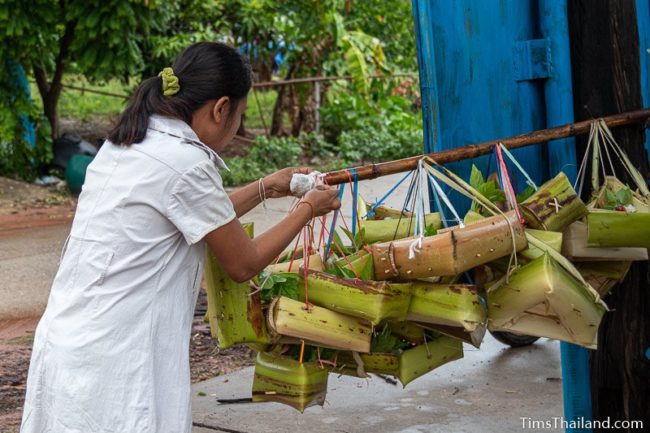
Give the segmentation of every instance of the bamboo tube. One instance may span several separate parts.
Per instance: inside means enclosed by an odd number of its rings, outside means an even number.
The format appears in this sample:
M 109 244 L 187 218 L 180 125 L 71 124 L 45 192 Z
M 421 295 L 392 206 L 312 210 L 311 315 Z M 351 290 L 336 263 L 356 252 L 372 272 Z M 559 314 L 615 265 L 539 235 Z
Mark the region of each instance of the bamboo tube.
M 229 278 L 218 264 L 215 257 L 208 249 L 206 254 L 204 274 L 207 286 L 208 304 L 208 314 L 212 336 L 218 340 L 219 347 L 223 349 L 231 347 L 236 344 L 245 343 L 258 343 L 265 344 L 269 342 L 262 310 L 260 292 L 251 295 L 252 290 L 249 283 L 238 283 Z M 243 227 L 251 238 L 253 234 L 253 224 L 248 224 Z
M 392 240 L 406 238 L 412 234 L 408 232 L 413 231 L 415 227 L 415 223 L 409 218 L 402 218 L 398 219 L 366 220 L 361 222 L 361 226 L 364 230 L 363 240 L 368 244 L 379 242 L 384 242 Z M 442 227 L 440 215 L 438 212 L 425 215 L 425 226 L 432 226 L 437 230 Z
M 384 282 L 353 280 L 340 278 L 323 272 L 309 271 L 307 279 L 308 285 L 308 297 L 310 302 L 333 311 L 368 320 L 374 325 L 388 319 L 397 320 L 404 320 L 408 310 L 411 297 L 409 284 L 400 284 L 390 285 Z M 300 284 L 305 284 L 302 275 Z
M 541 144 L 553 140 L 589 133 L 594 120 L 587 120 L 579 122 L 541 130 L 506 138 L 456 148 L 426 155 L 437 162 L 441 164 L 468 159 L 483 155 L 489 154 L 495 145 L 502 143 L 508 150 L 536 144 Z M 425 155 L 420 155 L 399 160 L 355 167 L 356 178 L 359 180 L 372 179 L 382 176 L 403 172 L 416 169 L 418 163 Z M 641 110 L 604 117 L 603 120 L 609 128 L 643 122 L 650 118 L 650 110 Z M 344 169 L 327 173 L 323 176 L 326 184 L 335 185 L 349 182 L 351 170 Z
M 375 215 L 371 217 L 368 217 L 368 220 L 380 220 L 388 218 L 395 219 L 405 218 L 407 219 L 413 216 L 411 212 L 398 209 L 392 208 L 382 205 L 375 207 L 373 211 Z M 368 204 L 367 208 L 368 212 L 372 207 L 372 204 Z
M 587 261 L 591 262 L 596 261 L 639 261 L 648 260 L 648 250 L 645 248 L 632 248 L 612 247 L 608 248 L 587 246 L 588 232 L 588 225 L 581 221 L 577 221 L 565 228 L 562 246 L 562 254 L 573 261 Z
M 598 326 L 606 308 L 592 288 L 585 283 L 578 280 L 549 256 L 545 255 L 512 272 L 507 283 L 488 291 L 488 325 L 490 330 L 522 332 L 523 323 L 535 323 L 532 329 L 525 328 L 530 335 L 554 338 L 592 348 L 596 339 Z M 554 322 L 560 325 L 566 331 L 564 335 L 558 337 L 558 330 L 554 327 L 548 329 L 543 326 L 544 323 L 550 324 Z M 550 320 L 541 320 L 536 317 L 543 317 Z
M 565 174 L 560 172 L 557 176 L 543 184 L 533 195 L 521 203 L 520 207 L 522 214 L 530 228 L 552 231 L 561 231 L 568 225 L 587 214 L 587 209 L 585 205 L 577 195 Z
M 425 278 L 435 276 L 451 276 L 459 274 L 474 267 L 497 259 L 512 253 L 513 247 L 511 227 L 515 235 L 514 247 L 519 251 L 528 247 L 523 228 L 517 218 L 515 212 L 511 211 L 503 215 L 498 215 L 464 227 L 456 227 L 448 231 L 422 239 L 421 251 L 412 259 L 407 258 L 413 239 L 406 239 L 372 245 L 376 281 L 399 277 L 405 279 Z
M 252 390 L 253 402 L 277 402 L 289 405 L 302 412 L 309 406 L 324 404 L 327 390 L 328 376 L 328 370 L 321 368 L 314 362 L 301 362 L 277 354 L 260 352 L 257 356 Z
M 308 312 L 304 303 L 284 297 L 274 299 L 270 307 L 268 315 L 269 327 L 277 334 L 302 339 L 317 346 L 341 350 L 348 350 L 358 352 L 369 352 L 372 335 L 372 324 L 366 320 L 349 316 L 317 306 L 312 306 Z
M 650 213 L 640 212 L 631 213 L 623 212 L 595 209 L 590 211 L 587 217 L 588 235 L 588 246 L 603 247 L 633 247 L 650 248 Z
M 294 259 L 293 263 L 289 262 L 285 262 L 268 265 L 265 269 L 266 271 L 274 273 L 289 272 L 294 273 L 298 273 L 304 262 L 303 258 L 298 259 Z M 319 271 L 323 271 L 324 269 L 323 263 L 320 254 L 313 254 L 309 256 L 309 269 Z M 289 270 L 290 264 L 291 266 L 291 270 Z
M 407 320 L 417 322 L 429 323 L 463 328 L 468 332 L 472 332 L 486 321 L 486 307 L 480 296 L 476 286 L 464 284 L 433 284 L 414 282 L 411 286 L 411 303 L 408 311 Z

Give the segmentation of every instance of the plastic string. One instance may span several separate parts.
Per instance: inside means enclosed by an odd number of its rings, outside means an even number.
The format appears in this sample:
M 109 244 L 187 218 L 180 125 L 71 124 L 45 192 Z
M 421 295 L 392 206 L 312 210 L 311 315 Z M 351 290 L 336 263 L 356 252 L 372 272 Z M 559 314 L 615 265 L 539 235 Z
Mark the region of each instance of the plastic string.
M 387 198 L 396 191 L 397 188 L 411 175 L 416 171 L 411 170 L 398 181 L 395 185 L 390 188 L 388 192 L 373 204 L 367 214 L 368 217 L 372 217 L 375 216 L 375 209 L 384 203 Z
M 325 258 L 329 257 L 331 249 L 331 244 L 333 239 L 333 235 L 335 230 L 338 214 L 338 212 L 335 212 L 330 227 L 328 241 L 326 247 L 325 254 Z M 341 202 L 344 191 L 345 184 L 341 184 L 339 187 L 338 198 Z

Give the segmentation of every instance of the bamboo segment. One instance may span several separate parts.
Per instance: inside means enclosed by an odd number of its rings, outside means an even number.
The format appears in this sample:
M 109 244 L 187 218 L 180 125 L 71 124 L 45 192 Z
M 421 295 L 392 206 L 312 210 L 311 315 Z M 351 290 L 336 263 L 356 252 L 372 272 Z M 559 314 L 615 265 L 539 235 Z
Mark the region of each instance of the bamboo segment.
M 627 261 L 639 261 L 648 260 L 648 250 L 645 248 L 622 248 L 612 247 L 608 248 L 598 247 L 588 247 L 588 226 L 583 222 L 577 221 L 565 228 L 562 246 L 562 254 L 573 261 L 614 261 L 618 260 Z
M 374 212 L 375 215 L 371 218 L 367 219 L 383 219 L 390 218 L 392 219 L 407 218 L 411 217 L 412 213 L 408 211 L 392 208 L 385 206 L 382 205 L 375 207 Z M 367 208 L 370 209 L 371 205 Z
M 480 296 L 476 286 L 463 284 L 435 284 L 415 282 L 411 287 L 411 303 L 408 311 L 407 320 L 463 328 L 468 332 L 476 330 L 480 325 L 485 323 L 486 317 L 486 310 L 485 305 Z
M 552 231 L 561 231 L 571 223 L 587 214 L 587 209 L 585 205 L 577 195 L 565 174 L 560 172 L 557 176 L 543 184 L 533 195 L 521 203 L 520 207 L 522 214 L 530 228 Z
M 363 240 L 368 244 L 379 242 L 384 242 L 396 239 L 401 239 L 410 236 L 415 227 L 415 222 L 409 217 L 398 219 L 368 220 L 361 221 L 361 226 L 364 230 Z M 427 227 L 431 225 L 437 230 L 442 227 L 440 215 L 438 212 L 425 215 L 425 224 Z
M 410 304 L 410 288 L 408 284 L 402 284 L 390 285 L 385 282 L 366 281 L 345 279 L 321 272 L 309 271 L 307 280 L 308 284 L 308 299 L 315 304 L 333 311 L 368 320 L 374 325 L 388 319 L 397 320 L 404 320 Z M 305 284 L 303 279 L 300 284 Z
M 314 362 L 300 362 L 290 358 L 271 353 L 260 352 L 257 356 L 252 390 L 253 402 L 277 402 L 289 405 L 302 412 L 309 406 L 324 404 L 327 390 L 328 376 L 328 370 L 320 367 Z
M 590 211 L 587 216 L 588 234 L 588 246 L 607 247 L 633 247 L 650 248 L 650 213 L 640 212 L 631 213 L 623 212 L 595 209 Z
M 584 278 L 598 293 L 601 297 L 605 297 L 613 288 L 616 284 L 623 280 L 631 268 L 632 261 L 616 261 L 606 262 L 600 261 L 598 262 L 581 262 L 576 264 L 576 267 Z
M 524 332 L 534 336 L 557 338 L 588 347 L 594 347 L 596 340 L 598 326 L 606 309 L 591 287 L 579 281 L 549 256 L 545 255 L 514 271 L 510 276 L 508 282 L 488 292 L 488 326 L 490 330 Z M 546 328 L 543 324 L 553 323 L 561 325 L 565 332 L 562 336 L 558 336 L 557 326 Z M 523 325 L 535 322 L 535 325 L 525 331 L 521 331 Z M 537 315 L 551 320 L 539 320 Z
M 208 248 L 206 255 L 204 273 L 207 286 L 208 304 L 208 315 L 212 336 L 218 339 L 219 348 L 225 349 L 240 343 L 259 343 L 264 344 L 269 342 L 262 310 L 260 292 L 253 294 L 249 283 L 238 283 L 228 277 L 217 262 L 215 257 Z M 243 227 L 251 238 L 253 234 L 253 224 L 248 224 Z
M 298 273 L 300 268 L 304 263 L 304 259 L 300 258 L 301 259 L 294 259 L 293 263 L 289 262 L 285 262 L 268 265 L 265 269 L 266 271 L 274 273 L 280 273 L 285 272 Z M 320 254 L 313 254 L 309 256 L 309 269 L 319 271 L 323 271 L 324 269 L 323 263 Z
M 409 383 L 438 367 L 454 360 L 461 359 L 463 355 L 462 341 L 445 335 L 439 335 L 426 343 L 395 353 L 372 353 L 360 355 L 363 369 L 366 373 L 371 373 L 395 376 L 401 382 L 404 387 Z M 346 352 L 339 357 L 339 362 L 343 367 L 342 373 L 354 376 L 359 376 L 356 361 Z
M 376 281 L 399 277 L 405 279 L 425 278 L 435 276 L 451 276 L 459 274 L 474 267 L 513 253 L 513 244 L 511 228 L 515 235 L 514 246 L 518 252 L 527 247 L 527 242 L 522 225 L 518 220 L 514 210 L 503 215 L 498 215 L 464 227 L 456 227 L 443 233 L 423 238 L 421 250 L 413 259 L 409 259 L 409 251 L 414 239 L 406 239 L 372 245 Z
M 271 305 L 268 318 L 270 328 L 279 335 L 298 338 L 322 347 L 366 353 L 370 351 L 370 347 L 372 335 L 372 324 L 367 320 L 349 316 L 317 306 L 312 306 L 308 312 L 304 303 L 284 297 L 274 299 Z

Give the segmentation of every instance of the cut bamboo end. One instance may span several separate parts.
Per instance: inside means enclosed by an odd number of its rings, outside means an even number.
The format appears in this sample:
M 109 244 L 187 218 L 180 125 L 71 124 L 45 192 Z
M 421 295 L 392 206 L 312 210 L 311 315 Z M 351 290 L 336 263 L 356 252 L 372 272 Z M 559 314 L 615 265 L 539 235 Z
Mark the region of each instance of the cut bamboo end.
M 409 250 L 414 240 L 408 239 L 372 245 L 376 280 L 385 280 L 394 278 L 411 279 L 439 276 L 454 276 L 482 264 L 487 263 L 512 253 L 514 247 L 518 252 L 528 247 L 523 228 L 514 211 L 502 215 L 494 216 L 464 227 L 456 227 L 443 233 L 423 238 L 420 250 L 413 259 L 409 259 Z M 514 233 L 515 239 L 513 244 L 512 233 Z
M 210 324 L 212 337 L 218 340 L 219 347 L 225 349 L 237 344 L 250 343 L 267 344 L 269 341 L 259 292 L 254 294 L 248 282 L 244 283 L 238 283 L 228 277 L 217 262 L 213 254 L 208 250 L 206 254 L 204 270 L 208 300 L 208 309 L 207 314 Z M 252 237 L 253 233 L 253 225 L 249 224 L 244 226 L 248 235 Z
M 323 272 L 309 271 L 307 279 L 309 301 L 324 308 L 351 316 L 368 320 L 374 325 L 386 320 L 404 320 L 410 304 L 410 285 L 406 284 L 389 285 L 385 282 L 354 280 L 340 278 Z
M 407 320 L 417 322 L 429 323 L 454 327 L 461 327 L 468 332 L 472 332 L 485 323 L 486 317 L 486 310 L 484 302 L 481 298 L 476 286 L 463 284 L 432 284 L 416 282 L 411 285 L 411 303 L 408 311 Z
M 296 259 L 292 262 L 284 262 L 270 265 L 265 268 L 266 271 L 274 273 L 288 272 L 295 273 L 299 273 L 299 269 L 304 266 L 304 258 Z M 323 263 L 320 254 L 313 254 L 309 256 L 309 264 L 308 268 L 314 270 L 319 271 L 323 271 L 324 269 Z
M 396 218 L 398 219 L 366 220 L 361 222 L 361 226 L 364 230 L 364 241 L 369 244 L 388 241 L 405 238 L 411 236 L 415 226 L 415 222 L 409 217 Z M 442 227 L 441 218 L 439 213 L 432 213 L 425 215 L 425 226 L 432 226 L 437 230 Z
M 587 207 L 578 196 L 564 173 L 560 172 L 557 176 L 543 184 L 536 193 L 520 204 L 520 209 L 529 227 L 536 229 L 552 231 L 561 231 L 568 225 L 587 214 Z
M 588 225 L 581 221 L 577 221 L 565 228 L 562 246 L 562 254 L 573 261 L 639 261 L 648 260 L 648 251 L 646 248 L 602 247 L 588 247 Z
M 322 347 L 366 353 L 370 351 L 372 332 L 372 324 L 367 320 L 353 317 L 318 306 L 313 306 L 308 310 L 303 302 L 297 301 L 285 297 L 275 299 L 269 312 L 268 321 L 272 324 L 271 328 L 279 335 L 303 339 Z
M 256 361 L 252 392 L 254 402 L 277 402 L 289 405 L 302 412 L 308 407 L 315 405 L 323 405 L 326 397 L 328 378 L 328 370 L 322 368 L 313 362 L 301 362 L 272 353 L 258 353 Z
M 587 217 L 588 234 L 587 245 L 590 247 L 638 247 L 647 249 L 650 248 L 650 213 L 640 212 L 629 213 L 625 212 L 595 209 L 590 211 Z
M 530 335 L 554 338 L 588 347 L 593 347 L 599 325 L 606 308 L 592 288 L 587 284 L 580 281 L 552 259 L 549 255 L 545 255 L 514 271 L 510 276 L 508 282 L 493 290 L 488 291 L 488 324 L 490 330 L 527 333 Z M 521 330 L 524 325 L 530 324 L 531 329 Z M 557 326 L 561 327 L 564 333 L 560 335 Z M 558 325 L 552 327 L 553 321 Z M 542 316 L 545 320 L 537 319 Z

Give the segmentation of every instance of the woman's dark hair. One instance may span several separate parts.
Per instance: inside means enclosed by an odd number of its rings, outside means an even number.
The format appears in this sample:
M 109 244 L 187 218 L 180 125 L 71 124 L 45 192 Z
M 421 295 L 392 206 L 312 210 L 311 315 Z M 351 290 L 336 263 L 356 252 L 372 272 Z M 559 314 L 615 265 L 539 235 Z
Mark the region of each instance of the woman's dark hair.
M 237 102 L 246 96 L 251 87 L 251 69 L 249 61 L 235 49 L 223 43 L 203 42 L 189 46 L 173 62 L 172 68 L 179 81 L 180 90 L 172 96 L 163 96 L 162 77 L 154 77 L 144 80 L 137 88 L 115 126 L 108 134 L 108 138 L 113 144 L 129 145 L 140 142 L 145 138 L 150 116 L 156 114 L 180 119 L 191 125 L 192 114 L 207 102 L 226 96 L 232 99 L 231 110 L 235 107 Z

